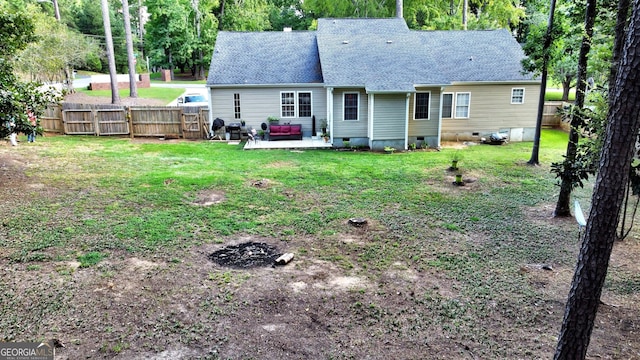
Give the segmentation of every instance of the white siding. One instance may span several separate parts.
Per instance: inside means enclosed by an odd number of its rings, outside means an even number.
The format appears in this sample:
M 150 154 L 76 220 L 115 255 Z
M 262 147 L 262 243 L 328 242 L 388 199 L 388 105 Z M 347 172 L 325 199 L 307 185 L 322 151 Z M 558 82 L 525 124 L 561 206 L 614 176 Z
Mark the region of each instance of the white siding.
M 219 118 L 223 119 L 226 123 L 240 121 L 234 118 L 234 93 L 240 94 L 241 119 L 245 121 L 247 128 L 251 127 L 260 128 L 260 125 L 267 122 L 267 117 L 272 115 L 280 118 L 280 93 L 284 91 L 287 92 L 312 92 L 312 113 L 316 118 L 316 127 L 319 128 L 321 118 L 326 118 L 326 93 L 324 87 L 261 87 L 259 88 L 212 88 L 210 93 L 212 114 L 212 119 Z M 303 124 L 303 131 L 310 133 L 312 125 L 311 117 L 282 118 L 281 122 L 289 122 L 293 124 Z

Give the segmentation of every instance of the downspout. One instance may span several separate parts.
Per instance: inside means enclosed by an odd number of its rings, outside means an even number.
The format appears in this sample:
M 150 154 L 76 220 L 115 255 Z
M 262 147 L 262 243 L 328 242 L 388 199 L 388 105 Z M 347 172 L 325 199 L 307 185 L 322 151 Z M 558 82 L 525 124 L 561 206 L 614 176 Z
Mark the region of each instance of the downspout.
M 374 138 L 373 140 L 374 130 L 374 106 L 375 98 L 374 94 L 369 93 L 371 94 L 368 94 L 368 130 L 369 142 L 369 146 L 372 150 L 373 146 L 373 144 Z
M 326 101 L 327 105 L 326 114 L 327 124 L 329 128 L 330 136 L 330 140 L 332 144 L 333 134 L 333 112 L 334 108 L 333 103 L 333 90 L 335 90 L 331 87 L 328 87 L 327 90 L 326 94 L 327 98 Z
M 442 121 L 442 113 L 443 99 L 443 95 L 445 88 L 441 86 L 440 91 L 440 100 L 438 116 L 437 140 L 437 144 L 436 147 L 439 149 L 441 145 L 441 141 Z
M 209 137 L 213 139 L 213 111 L 214 113 L 213 104 L 213 88 L 209 86 L 209 104 L 210 104 L 208 113 L 209 125 Z
M 405 107 L 406 105 L 405 118 L 405 125 L 404 144 L 404 150 L 408 150 L 408 138 L 409 118 L 409 106 L 411 93 L 407 93 L 406 96 Z

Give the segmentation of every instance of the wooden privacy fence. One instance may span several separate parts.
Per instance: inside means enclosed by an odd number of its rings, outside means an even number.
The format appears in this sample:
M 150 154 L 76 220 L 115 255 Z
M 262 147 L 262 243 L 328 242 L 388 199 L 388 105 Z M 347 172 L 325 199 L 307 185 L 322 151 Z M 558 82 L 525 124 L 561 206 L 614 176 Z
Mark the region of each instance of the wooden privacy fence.
M 547 101 L 544 105 L 543 112 L 542 125 L 545 127 L 551 127 L 558 128 L 563 127 L 562 118 L 560 111 L 562 108 L 569 105 L 569 103 L 560 101 Z
M 150 107 L 132 106 L 73 104 L 64 103 L 60 105 L 50 105 L 41 118 L 41 124 L 45 131 L 74 135 L 94 135 L 98 136 L 125 135 L 132 137 L 176 137 L 188 139 L 205 139 L 209 137 L 208 109 L 201 107 Z

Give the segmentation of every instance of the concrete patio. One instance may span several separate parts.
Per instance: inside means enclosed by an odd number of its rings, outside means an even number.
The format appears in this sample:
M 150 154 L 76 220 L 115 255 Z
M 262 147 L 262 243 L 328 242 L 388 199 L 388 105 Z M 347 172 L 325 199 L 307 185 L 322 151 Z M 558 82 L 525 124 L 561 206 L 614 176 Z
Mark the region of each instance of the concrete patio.
M 331 143 L 326 142 L 322 139 L 315 139 L 310 137 L 306 137 L 301 140 L 284 140 L 270 141 L 266 140 L 248 141 L 245 143 L 244 150 L 265 149 L 315 149 L 332 148 Z

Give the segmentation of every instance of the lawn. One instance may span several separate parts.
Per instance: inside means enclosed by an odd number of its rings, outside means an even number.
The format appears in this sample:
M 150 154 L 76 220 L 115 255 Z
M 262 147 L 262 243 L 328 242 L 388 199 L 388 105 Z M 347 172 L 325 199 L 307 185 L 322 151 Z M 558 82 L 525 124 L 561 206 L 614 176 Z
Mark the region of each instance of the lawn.
M 185 88 L 175 88 L 153 87 L 147 88 L 137 88 L 138 94 L 140 98 L 161 100 L 166 103 L 173 101 L 185 91 Z M 111 90 L 90 90 L 86 89 L 76 89 L 77 91 L 90 96 L 103 97 L 111 97 Z M 127 89 L 120 89 L 119 92 L 121 98 L 128 98 L 130 89 L 126 88 Z
M 562 99 L 563 91 L 561 88 L 547 88 L 545 94 L 545 101 L 559 101 Z M 569 94 L 569 101 L 575 101 L 575 88 L 571 88 Z
M 389 154 L 322 150 L 292 151 L 279 150 L 249 151 L 225 143 L 70 136 L 51 136 L 15 148 L 0 146 L 2 225 L 0 229 L 0 340 L 32 341 L 56 338 L 67 345 L 58 352 L 64 360 L 85 357 L 111 359 L 173 358 L 196 359 L 532 359 L 552 357 L 579 245 L 576 221 L 551 218 L 558 190 L 548 165 L 561 159 L 568 139 L 564 132 L 543 130 L 539 166 L 528 166 L 532 143 L 512 143 L 501 146 L 480 145 Z M 635 358 L 640 352 L 640 344 L 633 334 L 640 323 L 637 238 L 616 244 L 601 308 L 588 355 L 592 358 Z M 250 241 L 269 244 L 280 252 L 292 252 L 295 258 L 286 266 L 244 269 L 225 268 L 209 260 L 213 252 Z M 467 184 L 460 187 L 452 185 L 455 173 L 447 170 L 455 153 L 462 156 L 459 167 Z M 589 210 L 590 184 L 574 193 L 584 209 Z M 351 218 L 364 218 L 368 225 L 356 228 L 348 223 Z

